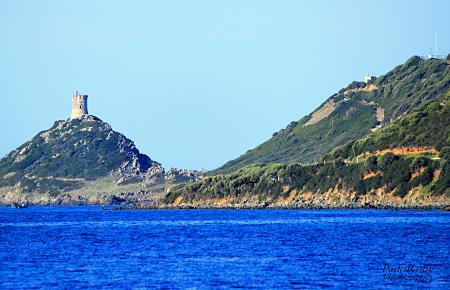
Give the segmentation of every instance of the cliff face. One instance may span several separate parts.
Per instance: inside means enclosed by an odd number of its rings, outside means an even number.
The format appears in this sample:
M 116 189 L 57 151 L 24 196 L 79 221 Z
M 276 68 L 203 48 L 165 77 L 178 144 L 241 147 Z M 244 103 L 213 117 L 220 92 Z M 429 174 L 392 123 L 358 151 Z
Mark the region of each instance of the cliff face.
M 267 141 L 237 158 L 228 162 L 221 167 L 210 172 L 211 175 L 216 174 L 227 173 L 251 164 L 261 163 L 266 164 L 273 162 L 284 163 L 298 162 L 309 163 L 320 161 L 329 151 L 338 146 L 343 145 L 350 141 L 358 139 L 380 128 L 412 110 L 425 101 L 433 99 L 441 95 L 450 89 L 450 66 L 448 61 L 439 59 L 422 60 L 418 57 L 412 57 L 408 61 L 382 76 L 368 83 L 360 82 L 354 82 L 330 97 L 312 113 L 296 122 L 292 122 L 284 129 L 277 132 Z

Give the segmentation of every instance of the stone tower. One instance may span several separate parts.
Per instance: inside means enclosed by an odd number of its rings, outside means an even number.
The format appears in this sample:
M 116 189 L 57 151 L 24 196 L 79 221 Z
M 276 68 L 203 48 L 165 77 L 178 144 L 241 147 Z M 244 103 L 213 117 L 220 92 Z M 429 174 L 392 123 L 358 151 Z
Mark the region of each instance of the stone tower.
M 72 104 L 71 119 L 75 119 L 79 118 L 84 115 L 87 115 L 88 113 L 87 101 L 88 95 L 82 95 L 78 93 L 78 90 L 72 97 Z

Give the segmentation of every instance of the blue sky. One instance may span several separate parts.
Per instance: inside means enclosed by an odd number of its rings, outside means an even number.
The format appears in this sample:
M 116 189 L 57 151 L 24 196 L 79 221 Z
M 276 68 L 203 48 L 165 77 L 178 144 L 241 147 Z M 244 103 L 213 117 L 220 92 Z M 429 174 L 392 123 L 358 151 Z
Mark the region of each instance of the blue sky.
M 331 95 L 355 79 L 360 81 L 369 70 L 372 75 L 382 75 L 414 54 L 427 55 L 433 47 L 437 31 L 439 36 L 439 54 L 450 53 L 450 1 L 261 1 L 238 0 L 216 1 L 14 1 L 0 0 L 0 157 L 6 154 L 41 131 L 49 128 L 55 120 L 66 119 L 70 116 L 71 95 L 76 90 L 89 95 L 89 111 L 134 141 L 140 150 L 167 167 L 214 169 L 268 139 L 274 132 L 309 113 Z

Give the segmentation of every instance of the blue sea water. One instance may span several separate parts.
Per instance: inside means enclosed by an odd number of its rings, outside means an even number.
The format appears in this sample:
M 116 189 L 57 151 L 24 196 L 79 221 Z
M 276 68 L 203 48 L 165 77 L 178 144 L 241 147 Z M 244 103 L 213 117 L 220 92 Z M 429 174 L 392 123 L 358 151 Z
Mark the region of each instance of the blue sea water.
M 38 288 L 195 288 L 288 288 L 309 289 L 330 287 L 344 289 L 425 288 L 450 289 L 450 213 L 439 211 L 339 210 L 140 210 L 132 211 L 104 210 L 100 207 L 32 207 L 25 209 L 0 208 L 0 289 Z

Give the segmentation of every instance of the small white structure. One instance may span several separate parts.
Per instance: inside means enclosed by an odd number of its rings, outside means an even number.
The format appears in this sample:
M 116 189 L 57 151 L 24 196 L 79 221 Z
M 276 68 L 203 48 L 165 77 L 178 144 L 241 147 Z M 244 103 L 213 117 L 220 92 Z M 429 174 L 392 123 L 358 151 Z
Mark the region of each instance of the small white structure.
M 365 76 L 364 78 L 364 82 L 367 83 L 374 81 L 376 78 L 375 76 Z

